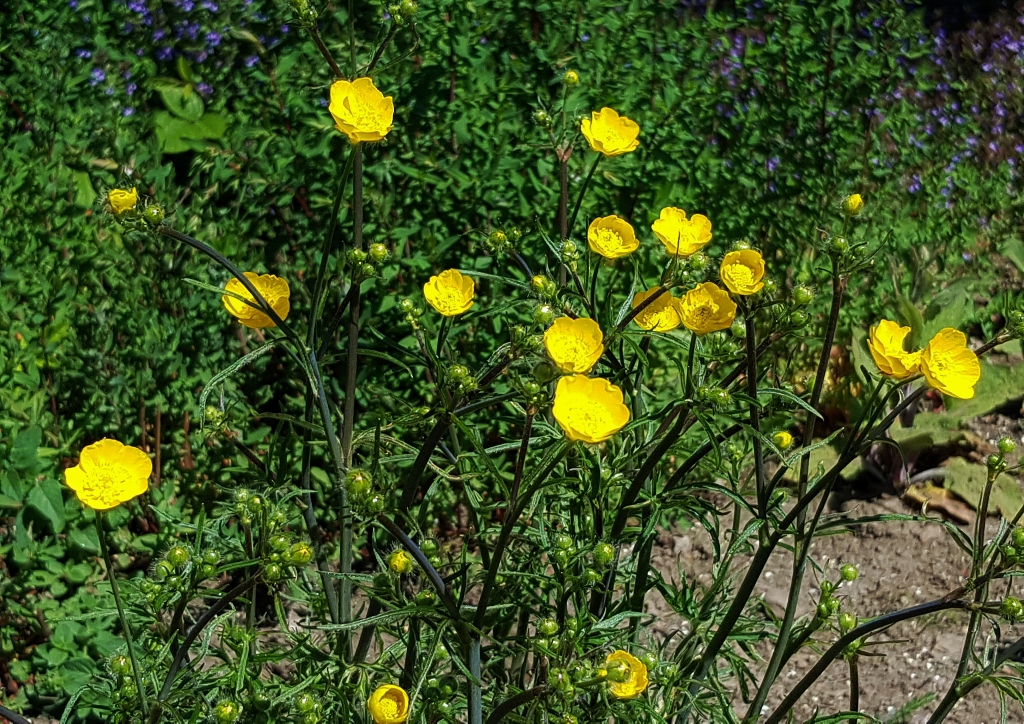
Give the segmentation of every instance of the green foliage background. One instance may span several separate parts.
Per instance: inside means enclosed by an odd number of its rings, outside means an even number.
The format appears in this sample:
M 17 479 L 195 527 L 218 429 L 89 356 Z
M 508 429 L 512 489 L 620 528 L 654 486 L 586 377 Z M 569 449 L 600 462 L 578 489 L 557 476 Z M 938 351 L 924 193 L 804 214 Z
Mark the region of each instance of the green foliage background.
M 164 206 L 177 227 L 211 243 L 239 265 L 291 278 L 295 313 L 306 313 L 311 293 L 302 282 L 319 261 L 315 255 L 348 151 L 323 106 L 331 76 L 310 40 L 297 30 L 286 2 L 167 3 L 141 14 L 126 2 L 87 0 L 69 4 L 11 0 L 0 16 L 0 179 L 0 678 L 19 707 L 53 714 L 94 677 L 116 645 L 108 588 L 101 579 L 93 520 L 63 488 L 60 471 L 83 445 L 104 436 L 154 445 L 159 414 L 163 477 L 144 508 L 114 513 L 122 566 L 141 571 L 193 515 L 223 497 L 232 480 L 231 451 L 193 436 L 202 386 L 249 348 L 214 297 L 184 280 L 221 285 L 225 277 L 191 252 L 126 235 L 102 210 L 106 190 L 132 184 Z M 1024 259 L 1014 145 L 1022 142 L 1016 120 L 1024 107 L 1017 87 L 997 101 L 967 52 L 955 69 L 918 12 L 896 2 L 757 3 L 707 13 L 700 3 L 456 1 L 422 1 L 414 35 L 403 33 L 384 57 L 377 83 L 396 100 L 395 131 L 367 157 L 367 238 L 389 244 L 398 258 L 366 301 L 365 317 L 385 332 L 401 323 L 396 304 L 438 266 L 488 270 L 493 262 L 480 243 L 492 228 L 519 228 L 524 257 L 546 259 L 558 200 L 558 165 L 538 109 L 560 122 L 563 99 L 571 129 L 579 113 L 610 105 L 641 123 L 641 151 L 601 166 L 580 218 L 617 213 L 631 219 L 643 237 L 639 271 L 652 281 L 650 223 L 667 204 L 708 215 L 716 226 L 712 254 L 745 237 L 764 251 L 783 285 L 813 281 L 814 257 L 807 254 L 821 217 L 847 193 L 863 193 L 872 213 L 858 233 L 888 240 L 873 281 L 846 307 L 841 340 L 888 312 L 923 327 L 954 314 L 958 326 L 988 335 L 1020 283 Z M 273 353 L 225 383 L 226 403 L 267 412 L 295 410 L 287 389 L 272 400 L 266 383 L 290 363 Z M 362 55 L 382 37 L 384 7 L 357 2 L 353 22 Z M 322 14 L 322 32 L 342 63 L 349 57 L 347 8 L 329 4 Z M 977 113 L 926 133 L 931 108 L 947 113 L 954 102 Z M 980 124 L 999 101 L 1013 114 L 991 150 L 992 131 Z M 395 382 L 364 370 L 359 389 L 368 408 L 376 386 Z M 586 174 L 591 153 L 577 147 L 569 166 L 574 185 Z M 568 90 L 560 80 L 566 68 L 578 69 L 583 82 Z M 93 717 L 86 692 L 76 716 Z M 247 439 L 262 440 L 271 428 L 246 430 Z M 975 305 L 976 292 L 995 299 L 988 309 Z

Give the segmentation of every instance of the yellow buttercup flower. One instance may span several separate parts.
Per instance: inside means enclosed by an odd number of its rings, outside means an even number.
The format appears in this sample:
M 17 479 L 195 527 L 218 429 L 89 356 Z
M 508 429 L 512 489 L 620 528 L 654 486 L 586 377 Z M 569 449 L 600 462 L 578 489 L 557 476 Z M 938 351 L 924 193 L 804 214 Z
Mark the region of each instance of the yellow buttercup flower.
M 586 373 L 597 363 L 604 351 L 603 334 L 597 322 L 589 318 L 572 319 L 568 317 L 559 317 L 546 331 L 543 338 L 546 351 L 559 370 L 565 373 Z
M 608 687 L 611 694 L 617 699 L 633 699 L 645 691 L 649 683 L 647 668 L 645 664 L 625 651 L 617 650 L 607 656 L 605 666 L 608 670 Z
M 727 293 L 712 282 L 705 282 L 691 290 L 678 302 L 682 324 L 698 335 L 729 328 L 735 319 L 737 306 Z
M 630 410 L 624 403 L 621 389 L 608 381 L 600 378 L 589 378 L 584 375 L 574 375 L 561 378 L 557 384 L 552 411 L 554 417 L 570 440 L 591 443 L 603 442 L 622 429 L 630 421 Z
M 904 349 L 905 339 L 911 331 L 911 327 L 902 327 L 895 322 L 888 320 L 882 320 L 879 324 L 870 328 L 868 347 L 875 362 L 881 372 L 896 379 L 904 379 L 918 373 L 921 359 L 921 351 L 908 352 Z
M 639 145 L 638 137 L 640 129 L 638 124 L 625 116 L 620 116 L 615 110 L 606 107 L 599 111 L 592 112 L 591 118 L 584 118 L 581 123 L 581 131 L 588 141 L 592 150 L 600 153 L 607 157 L 617 156 L 634 151 Z
M 981 367 L 976 353 L 967 346 L 967 336 L 954 328 L 944 328 L 935 335 L 920 354 L 920 368 L 929 386 L 949 396 L 961 399 L 972 399 L 975 393 L 974 388 L 981 376 Z
M 635 251 L 640 246 L 633 227 L 624 219 L 616 215 L 596 218 L 588 227 L 588 245 L 592 251 L 608 259 L 616 259 L 627 255 Z
M 449 269 L 436 276 L 432 276 L 428 282 L 424 284 L 423 291 L 427 302 L 437 311 L 441 314 L 448 317 L 462 315 L 474 305 L 475 287 L 474 279 L 467 275 L 463 275 L 455 269 Z
M 676 256 L 688 256 L 698 251 L 712 239 L 712 224 L 706 216 L 697 213 L 688 219 L 685 211 L 675 207 L 667 207 L 661 210 L 659 218 L 652 225 L 652 230 L 665 247 L 669 254 Z
M 350 82 L 346 80 L 336 80 L 330 88 L 330 103 L 328 109 L 335 121 L 337 129 L 348 136 L 351 143 L 380 141 L 389 133 L 393 126 L 394 108 L 393 98 L 382 94 L 367 76 Z
M 677 328 L 681 323 L 677 298 L 673 297 L 670 291 L 666 291 L 634 317 L 635 323 L 646 331 L 667 332 Z M 647 299 L 661 288 L 656 286 L 650 288 L 645 292 L 638 292 L 634 297 L 631 308 L 636 309 Z
M 387 562 L 389 569 L 393 572 L 400 575 L 407 575 L 412 571 L 413 565 L 413 560 L 410 554 L 402 549 L 397 549 L 389 555 Z
M 773 441 L 778 448 L 784 451 L 788 449 L 792 446 L 794 440 L 792 434 L 787 431 L 778 431 L 773 436 Z
M 409 717 L 409 698 L 407 692 L 399 686 L 389 684 L 378 687 L 371 695 L 367 703 L 367 707 L 375 724 L 403 724 Z
M 225 291 L 230 293 L 222 296 L 222 302 L 227 311 L 243 325 L 254 329 L 273 328 L 277 324 L 256 305 L 255 297 L 246 289 L 238 279 L 232 278 L 225 284 Z M 252 272 L 244 272 L 245 276 L 282 320 L 286 319 L 290 311 L 290 289 L 287 280 L 270 274 L 262 275 Z M 244 301 L 230 294 L 237 295 L 248 301 Z
M 762 280 L 765 273 L 765 264 L 762 256 L 758 251 L 748 249 L 727 253 L 720 266 L 720 278 L 731 293 L 738 295 L 751 295 L 761 291 L 764 285 Z
M 106 510 L 128 501 L 148 490 L 148 480 L 152 472 L 152 463 L 147 455 L 138 448 L 126 446 L 114 439 L 103 439 L 84 448 L 81 452 L 78 465 L 64 471 L 66 482 L 84 505 L 95 510 Z
M 139 196 L 136 188 L 134 186 L 130 191 L 119 189 L 113 189 L 108 192 L 107 199 L 113 213 L 120 216 L 134 210 L 138 202 Z
M 864 202 L 860 194 L 853 194 L 844 198 L 842 205 L 843 213 L 848 217 L 853 217 L 860 214 L 864 206 Z

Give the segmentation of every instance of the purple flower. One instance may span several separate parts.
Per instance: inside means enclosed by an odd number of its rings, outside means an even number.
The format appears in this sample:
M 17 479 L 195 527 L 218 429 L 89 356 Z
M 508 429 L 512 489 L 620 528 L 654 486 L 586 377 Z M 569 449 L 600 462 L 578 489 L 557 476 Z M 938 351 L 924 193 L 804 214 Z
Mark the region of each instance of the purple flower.
M 993 152 L 998 152 L 999 148 L 998 144 L 994 141 L 991 141 L 988 145 L 989 149 Z
M 135 109 L 130 106 L 126 106 L 122 111 L 122 116 L 127 117 L 132 115 L 135 113 Z
M 90 81 L 92 85 L 96 85 L 96 84 L 105 80 L 106 78 L 105 72 L 99 67 L 93 69 L 91 74 L 92 80 Z
M 216 47 L 220 44 L 222 39 L 221 35 L 215 32 L 209 32 L 206 36 L 206 40 L 208 44 L 212 47 Z
M 769 173 L 774 172 L 778 167 L 780 163 L 780 159 L 776 156 L 770 157 L 767 162 L 767 169 Z
M 1018 144 L 1019 145 L 1015 145 L 1014 149 L 1017 154 L 1024 154 L 1024 145 Z
M 327 107 L 329 104 L 327 99 L 323 98 L 322 98 L 318 100 L 320 107 Z
M 217 4 L 208 0 L 204 0 L 201 4 L 202 7 L 210 12 L 214 13 L 218 12 L 219 8 Z
M 206 51 L 201 51 L 200 53 L 196 54 L 194 59 L 197 63 L 201 64 L 207 60 L 209 56 Z
M 253 55 L 245 58 L 244 62 L 245 66 L 250 68 L 256 65 L 259 61 L 259 57 L 257 55 Z
M 202 95 L 208 96 L 213 93 L 213 88 L 209 84 L 205 83 L 200 83 L 196 85 L 196 90 Z
M 584 33 L 584 34 L 580 36 L 580 41 L 584 43 L 588 42 L 590 39 L 590 37 L 589 33 Z
M 78 58 L 84 59 L 88 59 L 92 57 L 91 51 L 84 49 L 80 49 L 75 51 Z
M 289 33 L 290 29 L 289 25 L 285 24 L 282 24 L 280 29 L 282 34 L 286 34 Z
M 171 60 L 173 57 L 173 50 L 169 47 L 166 46 L 161 48 L 157 51 L 156 55 L 159 60 Z
M 479 40 L 479 44 L 483 45 L 487 44 L 488 40 L 486 36 L 482 36 Z
M 139 48 L 136 50 L 136 54 L 138 57 L 142 57 L 145 53 L 145 49 L 143 48 Z
M 73 9 L 77 9 L 78 4 L 77 0 L 68 0 L 68 4 L 69 8 Z
M 180 6 L 184 12 L 189 13 L 194 9 L 194 4 L 193 0 L 182 0 Z
M 166 34 L 166 29 L 158 29 L 153 32 L 152 37 L 152 41 L 156 42 L 164 38 Z
M 131 0 L 133 1 L 128 3 L 128 9 L 132 12 L 140 14 L 144 14 L 148 12 L 148 9 L 145 3 L 139 0 Z
M 134 83 L 129 83 L 126 87 L 126 94 L 131 97 L 137 90 L 137 85 Z

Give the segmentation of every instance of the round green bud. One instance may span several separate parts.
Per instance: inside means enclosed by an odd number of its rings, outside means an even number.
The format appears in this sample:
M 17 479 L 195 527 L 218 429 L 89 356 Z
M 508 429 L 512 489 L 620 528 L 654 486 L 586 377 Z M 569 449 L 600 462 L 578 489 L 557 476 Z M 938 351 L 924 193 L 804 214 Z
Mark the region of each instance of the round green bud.
M 112 657 L 110 661 L 110 668 L 113 673 L 122 677 L 130 675 L 132 671 L 131 662 L 128 656 L 121 654 L 119 654 Z
M 161 206 L 154 203 L 149 203 L 143 211 L 143 217 L 144 221 L 151 225 L 158 225 L 164 220 L 164 212 Z
M 845 634 L 855 628 L 858 622 L 856 615 L 848 612 L 844 612 L 839 615 L 838 621 L 841 631 Z
M 746 328 L 744 322 L 740 320 L 735 320 L 730 327 L 730 333 L 736 338 L 743 339 L 746 335 Z
M 1020 549 L 1024 549 L 1024 527 L 1015 527 L 1012 532 L 1011 537 L 1014 546 Z
M 712 391 L 711 399 L 712 403 L 718 406 L 727 406 L 731 401 L 731 394 L 726 390 L 722 388 L 717 388 Z
M 426 539 L 420 544 L 420 548 L 425 555 L 430 556 L 437 555 L 440 549 L 439 543 L 433 539 Z
M 817 617 L 820 619 L 827 619 L 831 614 L 830 605 L 824 601 L 819 603 L 816 610 Z
M 400 311 L 407 314 L 413 311 L 415 306 L 413 301 L 407 298 L 403 298 L 399 303 L 399 307 Z
M 849 252 L 850 246 L 849 242 L 843 237 L 834 237 L 829 244 L 829 251 L 835 254 L 841 255 Z
M 264 506 L 264 500 L 259 496 L 255 496 L 250 497 L 246 504 L 248 509 L 251 513 L 256 514 L 260 512 Z
M 563 80 L 566 85 L 571 87 L 577 85 L 580 81 L 580 77 L 577 71 L 573 70 L 568 70 L 564 75 Z
M 373 578 L 373 585 L 375 589 L 382 590 L 389 590 L 392 585 L 392 578 L 385 572 L 377 572 Z
M 250 692 L 249 703 L 256 709 L 262 711 L 267 710 L 270 706 L 272 702 L 272 698 L 264 689 L 258 689 Z
M 184 546 L 176 545 L 167 551 L 166 558 L 169 563 L 177 569 L 183 568 L 189 562 L 191 557 L 189 552 Z
M 437 703 L 437 709 L 440 714 L 445 717 L 449 717 L 453 714 L 454 710 L 454 705 L 451 701 L 447 700 L 443 700 Z
M 531 280 L 531 287 L 532 291 L 538 294 L 542 294 L 546 293 L 551 282 L 545 275 L 534 275 Z
M 355 264 L 361 264 L 366 260 L 367 256 L 366 252 L 361 249 L 351 249 L 347 256 L 349 262 Z
M 556 620 L 548 618 L 540 621 L 537 627 L 538 632 L 541 636 L 548 637 L 556 635 L 559 632 L 560 628 Z
M 276 563 L 267 563 L 263 569 L 263 577 L 268 582 L 275 582 L 280 580 L 283 574 L 282 567 Z
M 432 567 L 436 569 L 440 569 L 444 564 L 444 562 L 440 556 L 436 555 L 434 556 L 428 556 L 428 562 Z
M 609 543 L 606 542 L 597 544 L 592 552 L 592 557 L 595 564 L 601 566 L 607 566 L 614 560 L 615 552 L 615 548 Z
M 567 551 L 573 549 L 573 540 L 568 534 L 561 533 L 556 536 L 554 540 L 556 548 L 563 551 Z
M 1024 604 L 1018 599 L 1014 597 L 1006 597 L 1000 605 L 1000 615 L 1004 618 L 1012 622 L 1019 621 L 1024 615 Z
M 574 618 L 570 618 L 565 621 L 564 626 L 565 631 L 571 636 L 575 636 L 579 630 L 579 621 Z
M 500 230 L 495 230 L 488 236 L 488 240 L 491 245 L 495 247 L 502 247 L 508 242 L 508 238 L 504 231 Z
M 543 109 L 537 109 L 533 115 L 535 121 L 540 124 L 547 124 L 550 119 L 548 113 Z
M 990 470 L 1000 469 L 1003 466 L 1004 462 L 1002 455 L 994 454 L 989 456 L 987 460 L 987 464 Z
M 240 489 L 235 491 L 234 498 L 235 502 L 239 504 L 246 504 L 251 496 L 251 492 L 246 489 Z
M 545 384 L 554 380 L 559 376 L 559 371 L 553 364 L 546 360 L 542 360 L 535 365 L 533 369 L 533 377 L 538 383 Z M 531 394 L 537 394 L 541 391 L 539 385 L 537 385 L 537 390 Z M 527 383 L 533 385 L 537 383 Z
M 1014 560 L 1018 554 L 1018 549 L 1010 545 L 1002 547 L 1001 552 L 1004 558 L 1010 561 Z
M 813 291 L 808 287 L 802 285 L 796 287 L 793 291 L 793 303 L 799 306 L 804 306 L 808 305 L 813 301 L 814 297 Z
M 269 544 L 272 550 L 279 553 L 286 551 L 291 546 L 291 540 L 287 535 L 281 534 L 276 534 L 270 538 Z
M 221 560 L 220 553 L 214 549 L 209 549 L 203 554 L 202 563 L 208 565 L 215 566 L 219 564 Z
M 364 263 L 359 266 L 359 276 L 364 278 L 368 278 L 374 276 L 376 272 L 376 268 L 372 264 L 368 263 Z
M 792 326 L 796 328 L 800 328 L 806 325 L 810 319 L 809 315 L 805 312 L 797 310 L 799 311 L 793 311 L 789 316 L 789 321 Z
M 415 15 L 418 11 L 418 6 L 415 0 L 402 0 L 399 6 L 400 14 L 407 19 Z
M 382 243 L 375 243 L 370 245 L 369 250 L 369 258 L 375 263 L 379 264 L 386 261 L 390 257 L 390 252 L 387 246 Z
M 454 364 L 449 369 L 449 374 L 454 381 L 461 381 L 466 379 L 470 373 L 469 369 L 465 365 L 459 364 Z
M 570 240 L 566 240 L 562 243 L 561 250 L 563 255 L 572 255 L 578 252 L 578 247 L 576 243 Z
M 771 296 L 775 293 L 777 289 L 777 285 L 774 279 L 766 276 L 763 280 L 763 287 L 761 293 L 767 296 Z
M 319 713 L 314 711 L 303 715 L 301 720 L 301 724 L 317 724 L 321 721 L 321 717 Z
M 602 581 L 602 575 L 598 570 L 589 567 L 585 569 L 582 579 L 585 586 L 591 587 Z
M 346 476 L 346 489 L 351 497 L 357 499 L 361 499 L 369 493 L 372 487 L 372 479 L 370 475 L 367 471 L 359 469 L 353 469 L 348 472 Z
M 311 545 L 305 542 L 299 542 L 291 546 L 288 554 L 289 562 L 294 566 L 303 566 L 309 564 L 313 557 L 313 549 Z
M 436 594 L 431 589 L 423 589 L 416 594 L 415 600 L 418 605 L 425 606 L 435 605 L 436 599 Z
M 534 312 L 534 321 L 539 325 L 544 326 L 548 326 L 554 321 L 556 314 L 555 310 L 552 306 L 545 304 L 537 306 Z
M 579 720 L 574 714 L 569 713 L 562 716 L 560 724 L 579 724 Z
M 688 264 L 691 270 L 699 272 L 705 270 L 710 262 L 709 258 L 702 252 L 698 251 L 691 255 L 688 260 Z
M 751 249 L 751 244 L 746 240 L 738 240 L 733 243 L 731 247 L 731 251 L 742 251 Z
M 652 671 L 657 668 L 660 662 L 658 657 L 654 654 L 650 652 L 643 652 L 638 658 L 646 667 L 648 671 Z
M 162 580 L 166 579 L 173 574 L 175 567 L 171 562 L 165 559 L 158 562 L 155 567 L 154 572 L 157 579 Z
M 219 724 L 232 724 L 240 718 L 243 710 L 241 705 L 235 702 L 229 700 L 225 700 L 218 703 L 214 709 L 213 715 L 215 720 Z
M 1016 442 L 1012 439 L 1008 437 L 1001 437 L 997 444 L 999 452 L 1004 455 L 1012 454 L 1016 449 Z
M 827 603 L 829 609 L 830 615 L 834 615 L 840 611 L 841 605 L 841 601 L 837 598 L 830 598 Z
M 200 579 L 205 580 L 211 578 L 215 575 L 216 571 L 216 566 L 214 565 L 204 563 L 199 566 Z
M 305 692 L 298 695 L 295 700 L 295 707 L 298 712 L 304 714 L 314 711 L 317 704 L 315 697 L 308 693 Z
M 364 505 L 365 510 L 369 513 L 374 514 L 380 513 L 384 510 L 386 502 L 384 497 L 378 493 L 374 493 L 366 498 Z
M 843 581 L 851 582 L 857 579 L 859 575 L 859 571 L 856 565 L 850 564 L 844 564 L 840 569 L 840 575 Z

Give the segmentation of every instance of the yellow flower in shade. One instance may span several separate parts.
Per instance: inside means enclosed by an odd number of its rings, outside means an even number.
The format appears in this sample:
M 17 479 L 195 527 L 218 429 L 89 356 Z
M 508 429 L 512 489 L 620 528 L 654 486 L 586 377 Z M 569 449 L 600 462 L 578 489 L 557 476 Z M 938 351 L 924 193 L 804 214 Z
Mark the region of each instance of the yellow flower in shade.
M 225 291 L 230 293 L 222 296 L 222 302 L 227 311 L 243 325 L 254 329 L 273 328 L 277 324 L 256 305 L 255 299 L 237 278 L 232 278 L 225 284 Z M 282 320 L 286 319 L 290 311 L 290 288 L 286 280 L 270 274 L 262 275 L 252 272 L 244 272 L 245 276 Z M 248 301 L 244 301 L 230 294 L 237 295 Z
M 935 335 L 920 354 L 920 368 L 929 386 L 949 396 L 961 399 L 972 399 L 975 393 L 974 388 L 981 376 L 981 367 L 976 353 L 967 346 L 967 337 L 961 332 L 952 328 L 944 328 Z
M 114 214 L 119 216 L 134 210 L 138 202 L 138 195 L 137 190 L 134 186 L 130 191 L 119 189 L 113 189 L 108 192 L 107 200 Z
M 741 250 L 728 253 L 724 258 L 720 267 L 720 278 L 731 293 L 738 295 L 751 295 L 761 291 L 764 285 L 762 281 L 765 273 L 765 264 L 762 256 L 759 252 L 752 250 Z
M 84 505 L 95 510 L 106 510 L 128 501 L 148 490 L 148 480 L 152 472 L 152 463 L 147 455 L 138 448 L 126 446 L 114 439 L 103 439 L 86 447 L 81 451 L 79 464 L 65 471 L 66 482 Z
M 608 655 L 604 666 L 608 671 L 608 687 L 611 694 L 617 699 L 633 699 L 645 691 L 649 684 L 647 668 L 645 664 L 625 651 L 617 650 Z
M 425 299 L 437 312 L 448 317 L 461 315 L 470 309 L 474 304 L 475 286 L 474 280 L 468 275 L 463 275 L 455 269 L 449 269 L 436 276 L 432 276 L 423 288 Z
M 412 571 L 413 565 L 413 560 L 409 553 L 402 549 L 397 549 L 391 553 L 387 560 L 389 569 L 393 572 L 400 575 L 407 575 Z
M 852 195 L 845 197 L 842 203 L 842 209 L 844 214 L 848 217 L 853 217 L 859 215 L 863 209 L 864 203 L 860 194 L 852 194 Z
M 409 717 L 409 698 L 407 692 L 399 686 L 389 684 L 378 687 L 371 695 L 367 703 L 367 707 L 375 724 L 403 724 Z
M 880 371 L 884 374 L 899 379 L 904 379 L 918 373 L 921 356 L 921 352 L 908 352 L 904 349 L 905 339 L 911 331 L 911 327 L 902 327 L 895 322 L 883 319 L 878 325 L 871 327 L 868 342 L 868 347 L 873 358 Z
M 338 80 L 333 83 L 330 90 L 330 103 L 328 109 L 335 121 L 337 129 L 348 136 L 352 143 L 380 141 L 389 133 L 393 126 L 394 108 L 393 98 L 382 94 L 367 76 L 350 82 L 346 80 Z
M 630 421 L 630 410 L 624 403 L 621 389 L 604 379 L 587 377 L 583 375 L 573 375 L 560 378 L 556 388 L 552 412 L 556 420 L 570 440 L 591 443 L 603 442 L 622 429 Z
M 633 227 L 624 219 L 616 215 L 596 218 L 588 227 L 588 245 L 592 251 L 608 259 L 616 259 L 627 255 L 635 251 L 639 246 Z
M 581 123 L 581 131 L 588 141 L 592 150 L 600 153 L 607 157 L 617 156 L 634 151 L 639 145 L 638 137 L 640 129 L 638 124 L 625 116 L 620 116 L 615 110 L 606 107 L 599 111 L 592 112 L 591 118 L 584 118 Z
M 787 431 L 778 431 L 773 436 L 773 442 L 779 449 L 784 451 L 789 449 L 792 445 L 794 440 L 792 434 Z
M 676 256 L 689 256 L 698 251 L 712 239 L 712 224 L 706 216 L 697 213 L 688 219 L 685 211 L 675 207 L 667 207 L 661 210 L 659 218 L 652 224 L 652 230 L 665 247 L 669 254 Z
M 604 351 L 603 334 L 597 322 L 589 318 L 572 319 L 568 317 L 558 317 L 546 331 L 543 338 L 546 351 L 553 362 L 563 373 L 586 373 L 597 363 Z
M 682 324 L 698 335 L 729 328 L 735 319 L 737 306 L 726 292 L 713 283 L 705 282 L 691 290 L 678 302 Z
M 635 323 L 646 331 L 667 332 L 677 328 L 681 322 L 678 305 L 678 300 L 672 296 L 671 292 L 666 291 L 634 317 Z M 635 309 L 651 296 L 659 291 L 660 287 L 650 287 L 646 292 L 638 292 L 634 297 L 631 308 Z

